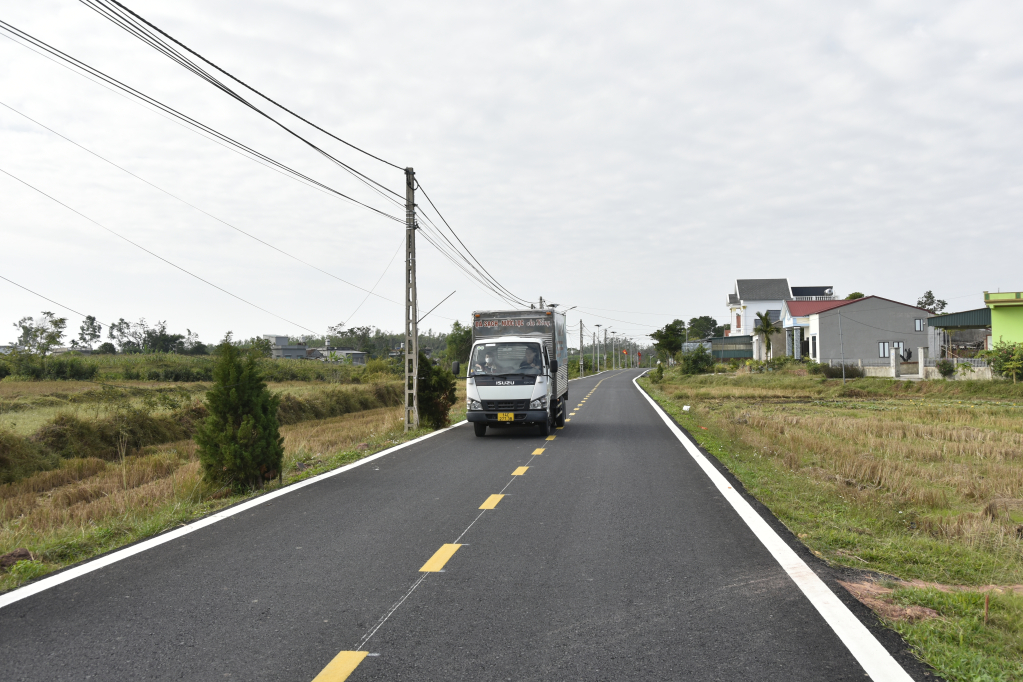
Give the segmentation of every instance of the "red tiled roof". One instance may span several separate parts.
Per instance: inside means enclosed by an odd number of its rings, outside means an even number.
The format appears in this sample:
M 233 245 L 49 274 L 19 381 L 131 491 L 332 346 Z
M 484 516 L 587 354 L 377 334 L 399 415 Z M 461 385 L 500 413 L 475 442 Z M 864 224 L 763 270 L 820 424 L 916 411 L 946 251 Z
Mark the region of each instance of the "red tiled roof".
M 852 300 L 830 300 L 828 301 L 787 301 L 786 305 L 790 314 L 794 317 L 803 317 L 835 308 L 855 302 Z

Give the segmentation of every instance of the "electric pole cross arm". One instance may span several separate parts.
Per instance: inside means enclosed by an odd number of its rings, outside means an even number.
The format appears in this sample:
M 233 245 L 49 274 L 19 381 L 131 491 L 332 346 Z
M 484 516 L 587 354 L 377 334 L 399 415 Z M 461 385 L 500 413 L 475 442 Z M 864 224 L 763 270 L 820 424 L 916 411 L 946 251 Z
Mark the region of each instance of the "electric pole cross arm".
M 417 393 L 418 375 L 418 317 L 416 275 L 416 256 L 415 233 L 416 228 L 415 201 L 415 176 L 413 168 L 409 167 L 405 169 L 406 179 L 406 261 L 405 284 L 405 309 L 406 313 L 404 353 L 405 375 L 405 408 L 404 431 L 416 430 L 419 424 Z

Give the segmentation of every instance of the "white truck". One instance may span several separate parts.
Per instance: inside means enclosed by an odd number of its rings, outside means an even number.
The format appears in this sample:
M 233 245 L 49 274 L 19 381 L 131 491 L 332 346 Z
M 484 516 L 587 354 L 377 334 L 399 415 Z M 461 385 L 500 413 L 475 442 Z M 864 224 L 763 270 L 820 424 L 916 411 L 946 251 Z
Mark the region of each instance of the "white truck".
M 473 423 L 476 436 L 483 437 L 488 427 L 539 426 L 540 435 L 547 437 L 553 426 L 564 426 L 568 393 L 568 351 L 566 331 L 566 315 L 553 309 L 540 308 L 527 310 L 474 312 L 472 321 L 473 343 L 469 359 L 466 383 L 467 419 Z

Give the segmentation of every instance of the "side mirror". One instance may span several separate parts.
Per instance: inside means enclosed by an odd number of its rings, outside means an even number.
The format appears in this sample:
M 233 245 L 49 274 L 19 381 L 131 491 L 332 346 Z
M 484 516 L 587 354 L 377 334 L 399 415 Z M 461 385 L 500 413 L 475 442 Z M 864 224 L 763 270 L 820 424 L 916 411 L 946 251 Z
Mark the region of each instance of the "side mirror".
M 460 373 L 460 362 L 455 360 L 452 364 L 452 371 L 453 375 L 458 376 Z
M 550 363 L 550 370 L 552 374 L 556 374 L 558 371 L 558 361 L 553 359 Z

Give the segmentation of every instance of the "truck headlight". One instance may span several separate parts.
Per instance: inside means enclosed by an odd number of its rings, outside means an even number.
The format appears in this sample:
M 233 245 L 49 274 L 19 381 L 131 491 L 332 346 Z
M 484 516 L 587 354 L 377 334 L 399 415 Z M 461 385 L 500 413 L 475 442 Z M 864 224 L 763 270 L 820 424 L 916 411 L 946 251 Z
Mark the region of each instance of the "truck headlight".
M 547 405 L 547 397 L 542 397 L 531 401 L 530 405 L 530 409 L 545 409 Z
M 471 399 L 467 399 L 467 410 L 481 410 L 482 408 L 481 402 L 479 400 Z

